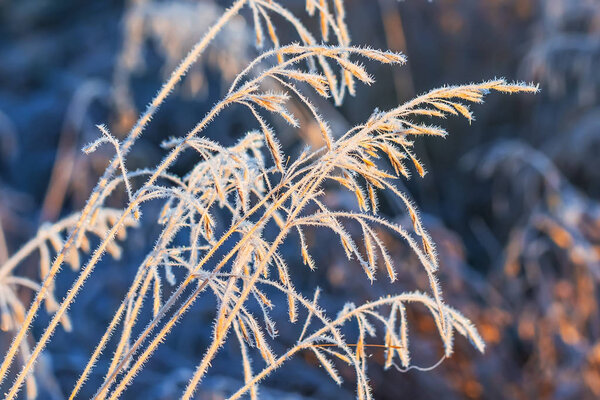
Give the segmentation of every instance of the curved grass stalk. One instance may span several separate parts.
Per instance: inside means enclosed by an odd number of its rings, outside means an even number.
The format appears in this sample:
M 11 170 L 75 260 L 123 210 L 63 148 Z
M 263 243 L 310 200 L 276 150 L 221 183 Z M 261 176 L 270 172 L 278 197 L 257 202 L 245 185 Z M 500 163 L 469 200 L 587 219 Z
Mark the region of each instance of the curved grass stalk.
M 405 293 L 391 297 L 386 297 L 373 302 L 367 303 L 359 307 L 328 323 L 301 342 L 297 344 L 281 356 L 273 363 L 264 369 L 229 398 L 228 400 L 236 400 L 280 366 L 287 360 L 300 351 L 307 348 L 329 330 L 346 322 L 359 314 L 383 305 L 398 302 L 402 303 L 407 302 L 417 302 L 426 305 L 430 310 L 434 310 L 437 306 L 435 300 L 419 292 L 414 292 L 410 293 Z M 474 329 L 468 320 L 455 310 L 445 305 L 445 311 L 452 316 L 454 323 L 454 328 L 458 329 L 472 340 L 480 351 L 483 351 L 484 345 L 479 335 Z M 443 316 L 433 314 L 435 318 L 443 318 Z

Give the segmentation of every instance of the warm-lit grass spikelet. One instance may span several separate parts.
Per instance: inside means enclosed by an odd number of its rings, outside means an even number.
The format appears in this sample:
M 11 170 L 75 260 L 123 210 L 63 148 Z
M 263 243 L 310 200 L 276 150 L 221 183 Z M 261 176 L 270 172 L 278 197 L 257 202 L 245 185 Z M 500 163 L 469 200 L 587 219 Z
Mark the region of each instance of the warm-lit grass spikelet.
M 389 111 L 373 113 L 367 121 L 345 132 L 334 132 L 309 99 L 308 90 L 339 103 L 347 89 L 353 95 L 356 82 L 370 84 L 375 80 L 356 59 L 360 58 L 387 64 L 403 64 L 403 54 L 350 46 L 342 1 L 306 1 L 306 11 L 319 16 L 320 41 L 280 3 L 270 0 L 237 0 L 189 53 L 156 96 L 125 139 L 117 141 L 104 126 L 99 126 L 101 137 L 83 150 L 91 151 L 104 142 L 112 144 L 116 153 L 81 213 L 69 218 L 69 238 L 52 244 L 58 256 L 49 263 L 46 232 L 67 227 L 42 228 L 36 239 L 1 266 L 12 271 L 26 254 L 39 248 L 44 280 L 27 312 L 19 308 L 19 325 L 14 340 L 0 366 L 0 377 L 5 380 L 16 354 L 27 342 L 27 334 L 42 303 L 51 302 L 52 319 L 31 351 L 27 351 L 24 363 L 6 398 L 15 399 L 41 353 L 105 252 L 115 252 L 114 238 L 139 219 L 142 224 L 160 224 L 160 232 L 151 251 L 139 263 L 130 287 L 72 390 L 70 398 L 76 398 L 114 335 L 116 346 L 94 399 L 118 399 L 178 322 L 201 295 L 212 294 L 217 300 L 211 341 L 181 398 L 191 399 L 225 341 L 237 339 L 242 355 L 241 369 L 246 383 L 231 398 L 249 393 L 252 398 L 258 398 L 258 383 L 299 351 L 310 351 L 336 383 L 343 381 L 335 366 L 340 361 L 352 366 L 356 374 L 358 399 L 372 399 L 367 375 L 368 353 L 371 346 L 385 346 L 387 366 L 404 370 L 417 367 L 411 365 L 406 308 L 411 302 L 424 305 L 433 317 L 444 348 L 443 358 L 451 356 L 455 329 L 483 352 L 484 344 L 470 321 L 445 304 L 437 277 L 438 262 L 433 243 L 409 197 L 398 189 L 397 180 L 409 177 L 413 167 L 421 177 L 426 173 L 412 146 L 419 135 L 446 136 L 444 128 L 424 123 L 422 119 L 461 115 L 471 121 L 473 117 L 467 103 L 480 103 L 488 92 L 536 92 L 535 87 L 499 80 L 435 89 Z M 223 26 L 247 4 L 253 17 L 258 44 L 265 42 L 264 22 L 274 48 L 261 54 L 236 76 L 226 94 L 187 134 L 163 142 L 166 153 L 160 164 L 143 170 L 127 171 L 127 155 L 154 113 Z M 407 243 L 417 256 L 429 281 L 428 293 L 414 292 L 395 294 L 360 305 L 348 304 L 333 319 L 319 305 L 319 290 L 310 301 L 297 292 L 289 267 L 279 249 L 286 240 L 296 244 L 298 255 L 310 269 L 323 268 L 313 257 L 304 232 L 316 228 L 329 229 L 340 241 L 340 251 L 357 262 L 371 282 L 380 275 L 380 269 L 394 282 L 397 268 L 378 232 L 384 228 Z M 305 107 L 320 128 L 324 146 L 315 150 L 307 149 L 294 159 L 284 154 L 269 118 L 279 118 L 300 129 L 298 119 L 287 107 L 292 100 Z M 257 128 L 228 148 L 201 136 L 224 109 L 241 106 L 254 118 Z M 278 355 L 270 344 L 277 334 L 277 327 L 269 312 L 276 307 L 287 307 L 289 322 L 303 327 L 295 345 Z M 405 205 L 411 224 L 403 227 L 377 214 L 378 194 L 385 191 Z M 55 279 L 64 262 L 83 267 L 61 304 L 52 303 Z M 322 196 L 334 185 L 356 196 L 356 210 L 335 209 L 327 205 Z M 281 44 L 269 15 L 281 15 L 300 37 L 301 44 Z M 104 200 L 123 183 L 128 199 L 122 210 L 103 209 Z M 197 163 L 182 177 L 169 171 L 182 152 L 192 153 Z M 100 244 L 83 263 L 77 249 L 86 249 L 88 231 L 100 236 Z M 162 204 L 160 214 L 140 216 L 139 211 L 148 201 Z M 152 315 L 143 313 L 145 301 L 151 302 Z M 354 326 L 356 337 L 344 333 L 347 326 Z M 319 43 L 335 37 L 335 45 Z

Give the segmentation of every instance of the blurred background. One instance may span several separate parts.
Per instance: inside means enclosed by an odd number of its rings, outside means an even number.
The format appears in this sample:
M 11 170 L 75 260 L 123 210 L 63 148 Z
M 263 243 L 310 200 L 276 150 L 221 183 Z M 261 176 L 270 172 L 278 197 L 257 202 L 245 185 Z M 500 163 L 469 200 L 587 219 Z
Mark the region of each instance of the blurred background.
M 455 355 L 431 372 L 383 370 L 383 352 L 372 351 L 370 371 L 375 399 L 458 399 L 591 399 L 600 397 L 600 315 L 597 290 L 600 274 L 600 8 L 599 0 L 346 0 L 347 21 L 354 44 L 405 52 L 409 62 L 400 68 L 368 64 L 377 81 L 337 108 L 323 100 L 317 104 L 337 134 L 368 118 L 375 106 L 383 111 L 437 86 L 500 78 L 540 83 L 538 95 L 491 95 L 484 104 L 472 107 L 477 119 L 470 124 L 460 119 L 442 121 L 451 134 L 447 139 L 427 138 L 418 143 L 418 152 L 429 174 L 406 182 L 406 189 L 423 213 L 425 223 L 438 245 L 446 301 L 473 320 L 489 346 L 482 356 L 460 337 Z M 170 71 L 230 2 L 226 1 L 150 1 L 0 0 L 0 264 L 44 224 L 81 208 L 111 155 L 109 148 L 86 157 L 79 149 L 99 135 L 94 125 L 105 122 L 115 135 L 124 135 Z M 41 398 L 61 398 L 68 393 L 127 289 L 136 266 L 157 233 L 143 228 L 132 231 L 120 262 L 106 261 L 94 274 L 70 313 L 78 328 L 71 333 L 57 332 L 36 370 Z M 130 169 L 156 164 L 163 154 L 158 144 L 168 136 L 184 134 L 221 97 L 236 74 L 257 55 L 250 15 L 244 14 L 227 27 L 156 116 L 127 162 Z M 344 256 L 327 251 L 335 238 L 317 230 L 307 240 L 318 244 L 313 255 L 320 269 L 310 274 L 293 250 L 290 263 L 300 287 L 310 293 L 318 284 L 324 291 L 322 299 L 332 309 L 339 309 L 348 298 L 360 301 L 427 285 L 408 249 L 399 243 L 391 248 L 401 270 L 399 283 L 391 284 L 382 279 L 371 285 L 347 266 Z M 211 331 L 213 304 L 200 302 L 149 363 L 125 398 L 170 399 L 178 396 L 202 354 Z M 343 399 L 354 397 L 352 371 L 340 370 L 347 383 L 338 388 L 309 356 L 292 360 L 261 387 L 264 399 Z M 240 358 L 238 349 L 226 346 L 200 391 L 199 399 L 223 399 L 243 381 L 242 372 L 230 368 Z M 431 365 L 439 358 L 440 348 L 432 320 L 416 309 L 411 315 L 413 357 L 416 364 Z M 233 111 L 216 120 L 204 134 L 228 146 L 245 132 L 255 127 L 249 115 Z M 310 124 L 298 132 L 274 122 L 286 152 L 295 152 L 305 144 L 318 145 L 318 131 Z M 76 275 L 68 269 L 58 277 L 58 289 L 64 293 Z M 329 193 L 331 200 L 349 208 L 356 207 L 347 193 Z M 393 219 L 402 206 L 382 198 L 382 212 Z M 294 340 L 295 325 L 279 327 L 281 343 Z M 284 5 L 303 17 L 304 0 L 289 0 Z M 20 266 L 22 275 L 35 274 L 35 258 Z M 48 318 L 42 314 L 33 333 L 39 335 Z M 2 352 L 11 339 L 10 333 L 0 333 Z M 91 379 L 89 392 L 102 377 L 99 371 Z M 32 294 L 23 290 L 22 298 L 28 305 Z

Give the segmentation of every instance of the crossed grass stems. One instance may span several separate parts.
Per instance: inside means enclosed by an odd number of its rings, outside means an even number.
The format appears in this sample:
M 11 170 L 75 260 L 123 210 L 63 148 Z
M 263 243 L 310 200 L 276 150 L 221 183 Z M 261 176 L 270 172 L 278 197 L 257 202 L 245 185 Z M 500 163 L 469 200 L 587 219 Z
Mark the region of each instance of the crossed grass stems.
M 346 91 L 355 95 L 355 80 L 371 85 L 373 78 L 350 56 L 357 56 L 388 64 L 402 64 L 406 59 L 400 54 L 350 46 L 342 1 L 333 1 L 333 14 L 327 2 L 307 0 L 308 15 L 319 13 L 321 39 L 326 43 L 332 30 L 335 44 L 323 46 L 292 13 L 275 1 L 238 0 L 228 9 L 182 61 L 121 143 L 100 125 L 102 136 L 83 150 L 90 152 L 105 142 L 112 144 L 116 153 L 81 212 L 70 219 L 73 228 L 51 264 L 42 260 L 44 280 L 25 315 L 17 319 L 19 328 L 0 368 L 0 377 L 5 378 L 43 301 L 52 297 L 55 277 L 64 262 L 78 266 L 78 249 L 85 247 L 87 235 L 99 217 L 110 211 L 103 207 L 104 200 L 123 183 L 129 199 L 128 206 L 105 225 L 105 234 L 61 303 L 52 307 L 52 319 L 27 357 L 6 398 L 14 399 L 25 380 L 31 379 L 34 363 L 61 321 L 66 324 L 67 310 L 104 253 L 114 247 L 115 236 L 141 218 L 141 204 L 163 198 L 166 204 L 156 221 L 164 226 L 155 246 L 142 262 L 128 291 L 79 378 L 69 398 L 75 399 L 119 324 L 124 321 L 118 343 L 103 382 L 93 397 L 118 399 L 166 336 L 204 290 L 209 288 L 219 300 L 211 342 L 182 396 L 190 399 L 231 330 L 240 344 L 245 383 L 231 398 L 236 399 L 248 392 L 253 399 L 258 397 L 258 383 L 300 350 L 310 350 L 336 383 L 342 383 L 331 357 L 353 366 L 356 374 L 358 399 L 371 399 L 365 349 L 367 336 L 378 336 L 373 321 L 383 325 L 387 367 L 410 368 L 405 303 L 423 303 L 433 316 L 445 349 L 443 358 L 452 355 L 454 330 L 469 338 L 481 352 L 485 345 L 469 320 L 445 304 L 435 275 L 438 265 L 433 243 L 422 225 L 415 207 L 393 181 L 410 175 L 406 161 L 423 177 L 425 170 L 412 151 L 412 138 L 423 135 L 446 136 L 444 129 L 419 122 L 421 118 L 461 115 L 471 121 L 472 113 L 464 103 L 480 103 L 487 92 L 536 92 L 536 87 L 508 83 L 502 79 L 474 84 L 436 89 L 387 112 L 374 112 L 368 121 L 335 138 L 327 124 L 299 87 L 311 87 L 316 93 L 340 104 Z M 157 168 L 128 172 L 125 166 L 126 156 L 164 100 L 222 27 L 247 5 L 252 10 L 258 44 L 264 43 L 263 21 L 274 48 L 261 54 L 235 79 L 228 92 L 185 137 L 167 140 L 163 145 L 170 150 Z M 407 242 L 419 259 L 429 279 L 431 295 L 415 292 L 401 293 L 356 306 L 349 303 L 332 321 L 318 305 L 319 290 L 311 301 L 296 292 L 278 248 L 292 231 L 297 235 L 303 262 L 315 269 L 303 231 L 306 227 L 325 227 L 338 236 L 346 257 L 358 260 L 371 282 L 379 265 L 385 269 L 393 282 L 397 275 L 384 243 L 378 238 L 375 226 L 393 231 Z M 284 158 L 276 136 L 260 112 L 271 112 L 297 127 L 296 119 L 284 106 L 293 97 L 310 111 L 322 134 L 324 146 L 316 151 L 307 149 L 293 161 Z M 308 312 L 301 335 L 294 346 L 278 358 L 269 347 L 264 332 L 274 337 L 277 332 L 268 312 L 274 305 L 262 290 L 263 286 L 287 296 L 290 322 L 298 321 L 298 304 Z M 245 106 L 255 118 L 261 131 L 251 132 L 230 149 L 198 136 L 223 110 L 235 104 Z M 412 221 L 412 232 L 377 215 L 377 191 L 387 191 L 402 200 Z M 340 185 L 354 193 L 360 211 L 331 211 L 321 200 L 326 182 Z M 303 43 L 280 46 L 269 12 L 287 19 Z M 195 151 L 202 160 L 182 179 L 167 171 L 186 148 Z M 135 340 L 131 337 L 145 299 L 151 292 L 153 317 Z M 187 275 L 163 304 L 161 267 L 168 283 L 175 283 L 172 267 L 187 270 Z M 217 238 L 211 210 L 218 208 L 229 211 L 231 226 Z M 253 373 L 248 347 L 256 347 L 267 365 L 259 373 Z M 340 328 L 354 320 L 359 339 L 350 345 L 344 337 Z M 239 238 L 212 270 L 207 270 L 209 261 L 234 237 Z M 358 224 L 363 235 L 360 247 L 345 229 L 349 223 Z M 30 251 L 39 250 L 41 259 L 50 257 L 40 239 L 25 246 Z M 173 239 L 181 231 L 190 231 L 188 246 L 173 246 Z M 263 315 L 256 318 L 245 304 L 254 297 Z M 267 223 L 277 234 L 270 242 L 263 235 Z M 9 260 L 11 271 L 28 252 L 20 252 L 18 258 Z M 145 182 L 134 193 L 130 181 L 145 178 Z M 277 85 L 279 91 L 263 90 L 267 83 Z M 332 65 L 339 67 L 339 80 Z M 263 157 L 268 153 L 273 163 Z

